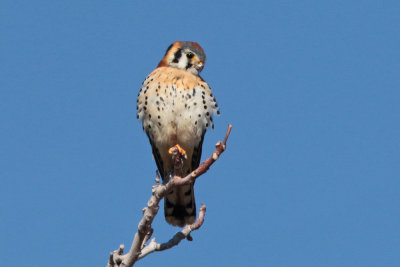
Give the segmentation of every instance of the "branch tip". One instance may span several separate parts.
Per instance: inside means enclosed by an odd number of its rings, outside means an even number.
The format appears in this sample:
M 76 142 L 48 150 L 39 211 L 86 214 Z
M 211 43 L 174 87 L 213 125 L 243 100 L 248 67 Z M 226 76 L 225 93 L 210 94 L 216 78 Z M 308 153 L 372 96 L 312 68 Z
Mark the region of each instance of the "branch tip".
M 156 185 L 159 185 L 160 181 L 160 175 L 158 170 L 156 170 L 156 175 L 155 179 Z
M 193 241 L 193 239 L 191 235 L 190 236 L 190 232 L 186 237 L 187 240 L 189 241 Z
M 113 257 L 114 259 L 114 255 L 111 251 L 110 253 L 109 259 L 108 263 L 108 266 L 114 266 L 114 262 Z
M 224 139 L 223 144 L 226 145 L 227 141 L 231 131 L 232 127 L 231 123 L 230 125 L 229 123 L 226 135 Z
M 124 244 L 121 244 L 118 250 L 118 254 L 121 255 L 122 255 L 124 248 Z
M 201 211 L 205 212 L 206 211 L 206 207 L 204 203 L 201 203 L 200 211 L 198 212 L 203 212 Z

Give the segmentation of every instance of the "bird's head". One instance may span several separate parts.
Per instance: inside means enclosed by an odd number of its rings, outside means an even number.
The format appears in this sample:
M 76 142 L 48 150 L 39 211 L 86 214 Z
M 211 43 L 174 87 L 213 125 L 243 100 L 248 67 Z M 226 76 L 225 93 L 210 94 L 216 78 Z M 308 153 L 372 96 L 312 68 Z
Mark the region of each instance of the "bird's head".
M 189 41 L 177 41 L 169 46 L 163 58 L 159 63 L 158 67 L 165 67 L 167 66 L 176 68 L 186 70 L 195 75 L 199 75 L 205 64 L 206 58 L 204 51 L 198 43 Z

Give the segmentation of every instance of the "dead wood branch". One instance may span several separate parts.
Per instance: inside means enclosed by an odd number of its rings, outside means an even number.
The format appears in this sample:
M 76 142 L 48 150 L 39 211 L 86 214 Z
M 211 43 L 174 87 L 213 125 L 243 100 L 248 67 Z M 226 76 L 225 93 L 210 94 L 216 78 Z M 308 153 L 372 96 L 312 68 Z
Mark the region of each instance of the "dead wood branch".
M 226 143 L 231 131 L 232 126 L 229 125 L 226 135 L 223 141 L 216 144 L 216 148 L 213 154 L 207 159 L 195 170 L 185 177 L 181 178 L 179 170 L 184 160 L 178 149 L 173 150 L 172 157 L 174 161 L 175 169 L 174 177 L 165 184 L 160 184 L 159 175 L 156 176 L 156 184 L 152 188 L 152 195 L 143 211 L 143 216 L 138 225 L 138 229 L 135 235 L 128 253 L 123 254 L 124 246 L 123 244 L 116 250 L 111 253 L 108 262 L 107 267 L 132 267 L 134 263 L 143 258 L 152 252 L 165 250 L 178 245 L 182 239 L 186 239 L 191 240 L 190 232 L 200 228 L 204 221 L 206 207 L 202 203 L 199 213 L 199 217 L 193 224 L 185 226 L 183 230 L 177 233 L 167 242 L 158 244 L 154 237 L 146 247 L 146 243 L 151 237 L 153 233 L 152 223 L 159 209 L 158 204 L 165 195 L 176 186 L 179 186 L 192 183 L 200 176 L 205 173 L 226 149 Z

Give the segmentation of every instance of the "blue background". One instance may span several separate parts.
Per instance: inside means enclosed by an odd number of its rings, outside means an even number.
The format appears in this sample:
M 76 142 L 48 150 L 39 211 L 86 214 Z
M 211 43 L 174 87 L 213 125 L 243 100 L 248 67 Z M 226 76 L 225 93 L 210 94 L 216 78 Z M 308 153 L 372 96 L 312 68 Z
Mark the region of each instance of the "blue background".
M 143 208 L 150 196 L 156 168 L 147 139 L 135 114 L 136 96 L 145 77 L 154 69 L 169 45 L 176 40 L 198 41 L 205 49 L 208 59 L 202 75 L 212 88 L 221 108 L 221 116 L 215 118 L 216 129 L 206 135 L 203 158 L 211 154 L 215 143 L 224 137 L 228 123 L 234 125 L 227 151 L 205 176 L 196 182 L 196 200 L 207 205 L 206 221 L 201 229 L 193 233 L 194 242 L 183 241 L 178 247 L 146 257 L 138 266 L 400 266 L 400 198 L 399 194 L 400 126 L 400 1 L 268 1 L 46 1 L 2 0 L 0 11 L 1 50 L 0 69 L 0 259 L 3 266 L 105 266 L 110 252 L 123 243 L 129 247 Z M 160 213 L 154 222 L 155 236 L 158 242 L 166 241 L 179 229 L 168 226 Z

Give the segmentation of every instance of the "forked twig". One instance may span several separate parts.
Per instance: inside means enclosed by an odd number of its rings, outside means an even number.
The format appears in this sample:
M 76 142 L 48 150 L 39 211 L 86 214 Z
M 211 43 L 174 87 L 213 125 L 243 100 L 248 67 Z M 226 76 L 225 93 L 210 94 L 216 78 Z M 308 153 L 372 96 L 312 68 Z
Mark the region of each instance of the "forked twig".
M 226 144 L 230 134 L 232 126 L 229 125 L 226 135 L 223 141 L 216 144 L 216 148 L 212 155 L 207 159 L 195 170 L 185 177 L 177 176 L 178 172 L 175 172 L 175 176 L 169 180 L 167 184 L 160 184 L 158 172 L 156 178 L 156 184 L 152 188 L 152 195 L 143 211 L 143 216 L 138 225 L 138 230 L 135 235 L 128 253 L 124 254 L 123 255 L 124 245 L 122 245 L 116 250 L 111 253 L 108 262 L 107 267 L 119 266 L 120 267 L 130 267 L 134 265 L 134 263 L 143 258 L 152 252 L 165 250 L 178 245 L 180 241 L 186 238 L 191 241 L 190 233 L 195 230 L 199 229 L 203 225 L 206 209 L 205 205 L 201 203 L 201 206 L 198 219 L 191 225 L 186 225 L 183 230 L 175 234 L 168 242 L 157 244 L 154 237 L 146 247 L 147 242 L 153 233 L 152 223 L 157 213 L 159 208 L 158 204 L 168 191 L 172 190 L 175 186 L 179 186 L 192 183 L 200 176 L 205 173 L 226 149 Z M 178 150 L 178 152 L 172 155 L 176 166 L 180 166 L 182 158 Z

